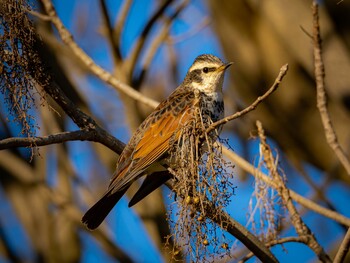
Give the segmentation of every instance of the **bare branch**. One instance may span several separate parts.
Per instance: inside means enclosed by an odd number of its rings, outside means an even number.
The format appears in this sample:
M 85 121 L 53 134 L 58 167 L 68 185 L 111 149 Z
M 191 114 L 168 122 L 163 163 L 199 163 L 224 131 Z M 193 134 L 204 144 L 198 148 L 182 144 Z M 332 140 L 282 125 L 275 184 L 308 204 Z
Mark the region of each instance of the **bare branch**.
M 334 152 L 341 163 L 345 169 L 348 175 L 350 176 L 350 162 L 343 149 L 340 145 L 332 123 L 330 115 L 327 108 L 327 97 L 324 78 L 325 78 L 325 70 L 323 61 L 322 56 L 322 46 L 321 44 L 322 40 L 320 34 L 320 30 L 318 10 L 318 3 L 314 0 L 312 5 L 313 13 L 313 33 L 314 55 L 315 77 L 316 81 L 317 97 L 317 107 L 320 113 L 321 118 L 326 138 L 329 145 Z
M 163 14 L 166 9 L 173 1 L 174 0 L 166 0 L 160 5 L 158 9 L 149 20 L 147 24 L 145 26 L 136 43 L 131 52 L 127 61 L 127 68 L 129 72 L 133 72 L 134 68 L 146 41 L 147 37 L 148 37 L 151 30 L 157 21 Z
M 334 263 L 339 263 L 344 262 L 346 256 L 349 250 L 350 244 L 350 228 L 349 228 L 340 246 L 334 259 Z
M 93 131 L 83 131 L 79 130 L 77 131 L 60 133 L 47 136 L 39 137 L 13 137 L 0 140 L 0 150 L 13 148 L 20 147 L 25 147 L 42 146 L 54 144 L 61 143 L 68 141 L 79 140 L 87 140 L 87 136 L 88 138 Z
M 118 13 L 117 18 L 114 29 L 114 34 L 115 42 L 120 43 L 121 43 L 121 35 L 122 31 L 124 28 L 125 22 L 131 6 L 133 1 L 134 0 L 126 0 L 124 2 L 120 12 Z
M 299 236 L 297 237 L 287 237 L 274 240 L 270 241 L 265 244 L 266 247 L 271 247 L 276 245 L 281 244 L 292 242 L 305 243 L 307 242 L 307 236 Z M 243 258 L 238 262 L 241 263 L 245 262 L 254 256 L 254 253 L 249 253 Z
M 145 56 L 145 61 L 143 64 L 141 72 L 135 82 L 134 80 L 133 82 L 137 88 L 142 82 L 146 73 L 146 72 L 150 65 L 159 47 L 166 39 L 169 33 L 171 26 L 175 19 L 187 5 L 189 1 L 185 0 L 186 1 L 183 1 L 181 5 L 179 5 L 175 11 L 171 16 L 172 17 L 167 18 L 165 23 L 164 23 L 163 27 L 156 37 L 154 39 L 152 43 L 148 49 L 147 53 Z
M 107 135 L 103 132 L 92 129 L 94 130 L 80 130 L 69 132 L 64 132 L 50 135 L 41 137 L 14 137 L 0 140 L 0 150 L 13 148 L 20 147 L 36 147 L 48 145 L 61 143 L 69 141 L 78 141 L 76 140 L 85 141 L 90 141 L 99 142 L 114 151 L 120 154 L 125 145 L 122 142 L 115 138 L 107 140 L 101 140 L 102 136 L 103 137 Z
M 246 114 L 255 109 L 258 105 L 275 91 L 279 86 L 283 78 L 286 74 L 288 70 L 288 64 L 286 64 L 281 67 L 279 74 L 276 79 L 274 83 L 268 91 L 263 95 L 259 97 L 248 107 L 243 110 L 232 115 L 226 117 L 212 124 L 211 124 L 209 128 L 207 128 L 206 133 L 208 133 L 213 130 L 217 127 L 221 125 L 225 124 L 230 121 L 240 117 Z
M 291 221 L 297 233 L 301 237 L 307 237 L 306 245 L 310 247 L 315 253 L 318 257 L 320 261 L 325 262 L 331 262 L 330 257 L 326 253 L 322 246 L 318 243 L 314 235 L 310 229 L 305 223 L 302 219 L 299 213 L 294 205 L 290 194 L 290 190 L 286 186 L 284 181 L 278 171 L 276 165 L 276 161 L 269 146 L 266 141 L 266 137 L 261 123 L 262 122 L 258 121 L 256 123 L 260 140 L 260 151 L 267 169 L 269 170 L 273 180 L 278 186 L 277 190 L 279 194 L 283 201 L 284 206 L 286 207 L 289 212 Z
M 78 45 L 73 39 L 72 35 L 70 33 L 63 24 L 61 20 L 58 16 L 50 0 L 42 0 L 43 5 L 47 14 L 51 19 L 51 21 L 55 26 L 62 40 L 73 52 L 81 62 L 87 66 L 87 68 L 91 70 L 91 72 L 101 79 L 121 92 L 127 95 L 133 99 L 141 102 L 153 108 L 154 108 L 159 104 L 153 100 L 146 97 L 128 85 L 115 78 L 114 76 L 96 64 Z

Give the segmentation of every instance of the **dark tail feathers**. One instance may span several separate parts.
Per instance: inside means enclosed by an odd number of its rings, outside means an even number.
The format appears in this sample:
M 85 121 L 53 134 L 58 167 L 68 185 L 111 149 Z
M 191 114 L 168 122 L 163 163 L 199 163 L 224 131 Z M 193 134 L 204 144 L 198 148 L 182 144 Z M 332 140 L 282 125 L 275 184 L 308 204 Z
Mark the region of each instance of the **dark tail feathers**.
M 97 228 L 103 221 L 110 212 L 112 209 L 125 193 L 128 188 L 129 187 L 124 187 L 126 188 L 122 190 L 114 193 L 111 193 L 112 189 L 105 194 L 99 201 L 88 210 L 82 218 L 82 222 L 86 225 L 88 229 L 93 230 Z

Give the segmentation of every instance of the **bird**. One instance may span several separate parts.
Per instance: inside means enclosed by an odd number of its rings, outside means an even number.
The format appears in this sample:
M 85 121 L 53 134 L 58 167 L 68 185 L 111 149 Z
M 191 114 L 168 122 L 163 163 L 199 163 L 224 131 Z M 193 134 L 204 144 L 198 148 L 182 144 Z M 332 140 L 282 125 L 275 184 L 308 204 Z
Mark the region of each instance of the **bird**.
M 172 142 L 176 141 L 180 135 L 179 130 L 187 125 L 193 120 L 193 116 L 196 107 L 200 109 L 202 116 L 208 116 L 211 122 L 219 121 L 224 116 L 224 106 L 222 89 L 225 71 L 232 63 L 225 63 L 216 56 L 209 54 L 202 54 L 195 58 L 182 83 L 162 102 L 155 109 L 141 124 L 137 129 L 124 149 L 119 157 L 117 165 L 107 190 L 99 200 L 86 212 L 82 218 L 82 222 L 90 230 L 96 229 L 103 221 L 116 204 L 123 196 L 134 181 L 141 177 L 145 178 L 139 189 L 132 198 L 129 203 L 129 207 L 133 206 L 172 177 L 171 173 L 166 172 L 169 165 L 168 157 Z

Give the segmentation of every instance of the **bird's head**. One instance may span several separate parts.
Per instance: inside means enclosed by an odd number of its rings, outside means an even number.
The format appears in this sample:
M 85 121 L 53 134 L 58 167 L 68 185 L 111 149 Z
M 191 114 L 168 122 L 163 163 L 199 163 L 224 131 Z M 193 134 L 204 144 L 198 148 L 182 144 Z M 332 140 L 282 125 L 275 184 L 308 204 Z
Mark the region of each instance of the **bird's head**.
M 225 63 L 221 61 L 218 57 L 208 54 L 204 54 L 197 57 L 192 65 L 188 71 L 184 81 L 184 85 L 191 86 L 196 89 L 202 92 L 208 93 L 217 92 L 221 92 L 222 88 L 225 70 L 233 63 Z

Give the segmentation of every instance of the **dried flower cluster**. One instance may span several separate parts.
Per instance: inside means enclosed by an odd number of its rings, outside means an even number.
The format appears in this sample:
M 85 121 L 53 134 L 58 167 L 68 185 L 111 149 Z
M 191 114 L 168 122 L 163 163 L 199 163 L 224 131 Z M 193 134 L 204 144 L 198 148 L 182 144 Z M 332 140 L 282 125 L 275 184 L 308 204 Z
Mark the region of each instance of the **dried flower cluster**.
M 210 262 L 215 260 L 214 256 L 229 254 L 229 242 L 225 235 L 224 221 L 222 222 L 219 211 L 227 207 L 234 193 L 234 187 L 232 183 L 232 165 L 224 160 L 221 149 L 221 144 L 216 142 L 218 137 L 215 130 L 208 134 L 204 132 L 210 123 L 209 119 L 197 112 L 193 120 L 193 125 L 189 125 L 181 129 L 181 134 L 178 141 L 174 145 L 171 156 L 175 161 L 172 170 L 175 178 L 173 188 L 175 195 L 175 201 L 171 206 L 169 218 L 171 227 L 173 227 L 172 236 L 174 244 L 173 255 L 175 259 L 180 252 L 184 256 L 189 257 L 190 261 L 201 262 Z M 219 218 L 222 223 L 221 227 L 209 220 L 207 216 L 209 213 Z

